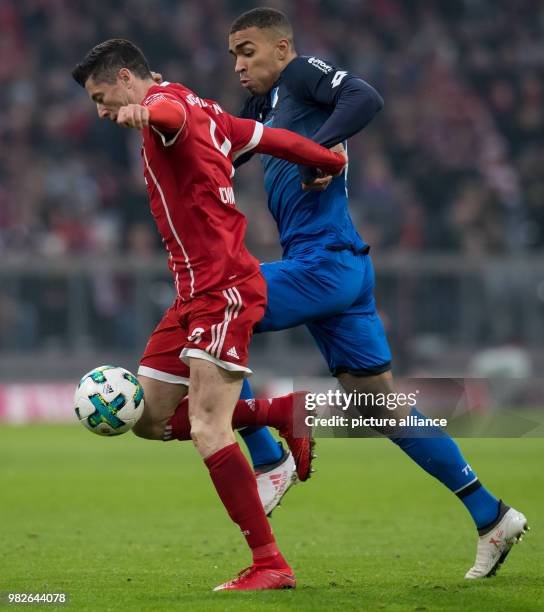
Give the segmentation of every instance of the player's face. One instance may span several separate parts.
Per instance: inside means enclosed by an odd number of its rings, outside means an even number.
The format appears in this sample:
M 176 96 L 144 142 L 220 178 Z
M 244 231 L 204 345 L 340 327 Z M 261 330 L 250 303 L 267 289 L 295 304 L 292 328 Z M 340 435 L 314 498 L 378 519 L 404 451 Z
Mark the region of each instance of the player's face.
M 85 82 L 85 87 L 90 97 L 96 105 L 98 116 L 102 119 L 109 119 L 116 122 L 118 112 L 121 107 L 130 103 L 130 99 L 129 92 L 124 81 L 118 78 L 114 84 L 101 81 L 94 81 L 91 77 Z
M 229 53 L 236 58 L 235 71 L 239 76 L 241 85 L 255 95 L 262 95 L 267 93 L 278 79 L 283 67 L 284 52 L 281 46 L 281 41 L 286 39 L 278 39 L 272 30 L 261 29 L 252 27 L 234 33 L 229 36 Z

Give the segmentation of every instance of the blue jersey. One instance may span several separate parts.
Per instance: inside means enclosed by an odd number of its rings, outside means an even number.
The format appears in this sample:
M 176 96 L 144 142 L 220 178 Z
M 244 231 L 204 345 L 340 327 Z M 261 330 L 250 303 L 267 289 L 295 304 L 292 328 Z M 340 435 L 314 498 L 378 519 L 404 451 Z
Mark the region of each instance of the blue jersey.
M 335 178 L 327 189 L 321 192 L 304 192 L 301 188 L 301 179 L 298 167 L 292 163 L 266 155 L 261 155 L 265 178 L 265 187 L 268 197 L 268 206 L 277 224 L 284 256 L 320 248 L 337 250 L 345 248 L 362 253 L 367 247 L 355 228 L 348 210 L 347 171 Z M 374 90 L 363 81 L 317 58 L 299 56 L 292 60 L 282 72 L 279 79 L 266 96 L 252 96 L 246 103 L 242 112 L 242 116 L 259 120 L 268 126 L 287 129 L 329 146 L 335 142 L 324 142 L 316 136 L 335 110 L 340 92 L 352 81 L 363 84 L 381 100 Z

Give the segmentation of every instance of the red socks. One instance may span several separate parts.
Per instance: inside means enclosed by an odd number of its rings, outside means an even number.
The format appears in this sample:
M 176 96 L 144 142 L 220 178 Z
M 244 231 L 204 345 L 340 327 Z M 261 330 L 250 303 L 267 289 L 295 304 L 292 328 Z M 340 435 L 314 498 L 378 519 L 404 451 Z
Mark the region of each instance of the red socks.
M 247 541 L 248 545 L 252 549 L 254 564 L 269 568 L 282 569 L 290 568 L 276 546 L 274 538 L 259 497 L 255 476 L 236 442 L 216 452 L 205 460 L 215 487 L 222 502 L 231 518 L 240 528 Z
M 233 428 L 235 429 L 246 426 L 271 426 L 277 429 L 281 429 L 289 424 L 293 413 L 293 402 L 296 395 L 292 393 L 284 396 L 268 399 L 260 399 L 238 400 L 233 416 Z
M 259 399 L 239 400 L 234 411 L 232 424 L 234 429 L 246 426 L 257 426 L 268 425 L 278 429 L 288 425 L 292 412 L 294 393 L 285 396 L 269 399 Z M 175 439 L 180 440 L 190 440 L 190 424 L 188 414 L 188 398 L 186 397 L 181 402 L 165 428 L 164 441 Z

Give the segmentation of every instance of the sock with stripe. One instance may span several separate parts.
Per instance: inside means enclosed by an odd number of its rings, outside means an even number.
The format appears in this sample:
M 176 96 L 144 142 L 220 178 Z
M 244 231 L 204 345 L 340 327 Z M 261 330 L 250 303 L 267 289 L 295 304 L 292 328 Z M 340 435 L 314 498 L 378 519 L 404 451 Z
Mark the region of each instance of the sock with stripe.
M 482 485 L 474 472 L 463 456 L 455 441 L 444 431 L 438 427 L 424 427 L 412 426 L 407 428 L 399 435 L 390 436 L 391 440 L 396 444 L 413 460 L 423 469 L 441 482 L 461 500 L 471 515 L 478 530 L 484 530 L 496 520 L 500 509 L 500 502 Z M 410 414 L 416 417 L 426 418 L 414 408 Z
M 254 468 L 258 468 L 258 466 L 277 463 L 283 457 L 283 449 L 281 443 L 275 440 L 268 427 L 244 427 L 238 430 L 249 451 Z M 247 400 L 254 398 L 249 381 L 245 378 L 239 399 Z
M 254 564 L 264 568 L 280 569 L 291 573 L 289 566 L 281 554 L 277 546 L 258 494 L 255 476 L 237 443 L 233 443 L 221 449 L 204 460 L 219 496 L 231 519 L 238 525 L 252 552 Z

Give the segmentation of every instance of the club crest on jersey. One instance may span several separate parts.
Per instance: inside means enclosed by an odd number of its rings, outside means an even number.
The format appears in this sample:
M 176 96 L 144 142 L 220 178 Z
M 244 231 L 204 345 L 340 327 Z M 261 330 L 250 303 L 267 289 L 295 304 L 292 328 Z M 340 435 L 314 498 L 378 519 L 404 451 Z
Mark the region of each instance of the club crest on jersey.
M 193 342 L 197 344 L 202 340 L 202 336 L 204 332 L 204 328 L 198 327 L 191 332 L 187 339 L 189 342 Z

